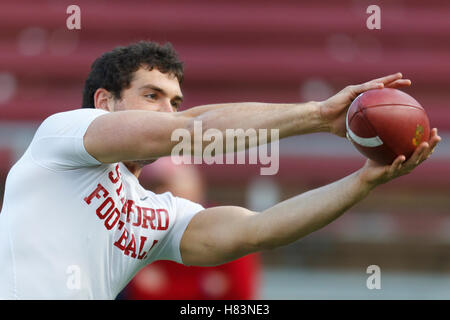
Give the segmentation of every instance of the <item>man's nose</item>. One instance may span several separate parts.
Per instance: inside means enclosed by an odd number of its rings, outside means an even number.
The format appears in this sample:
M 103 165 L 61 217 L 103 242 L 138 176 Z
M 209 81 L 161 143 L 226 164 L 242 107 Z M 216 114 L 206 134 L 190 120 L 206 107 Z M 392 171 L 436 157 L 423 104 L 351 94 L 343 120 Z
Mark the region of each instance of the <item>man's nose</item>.
M 163 112 L 174 112 L 174 110 L 170 101 L 166 101 L 161 105 L 160 106 L 160 111 Z

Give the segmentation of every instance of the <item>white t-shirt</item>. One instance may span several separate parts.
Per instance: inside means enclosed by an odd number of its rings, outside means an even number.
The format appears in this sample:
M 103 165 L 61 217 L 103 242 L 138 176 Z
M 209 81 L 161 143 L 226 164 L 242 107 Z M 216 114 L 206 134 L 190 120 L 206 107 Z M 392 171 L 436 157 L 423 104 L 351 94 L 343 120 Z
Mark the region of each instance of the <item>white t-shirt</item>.
M 90 123 L 97 117 L 108 112 L 95 109 L 81 109 L 52 115 L 44 121 L 38 129 L 29 147 L 21 158 L 11 169 L 7 177 L 3 207 L 0 217 L 0 299 L 114 299 L 140 268 L 156 260 L 170 260 L 182 263 L 179 246 L 183 232 L 194 215 L 203 209 L 201 205 L 174 196 L 170 193 L 156 194 L 143 188 L 136 177 L 121 163 L 113 164 L 101 164 L 84 149 L 83 137 Z

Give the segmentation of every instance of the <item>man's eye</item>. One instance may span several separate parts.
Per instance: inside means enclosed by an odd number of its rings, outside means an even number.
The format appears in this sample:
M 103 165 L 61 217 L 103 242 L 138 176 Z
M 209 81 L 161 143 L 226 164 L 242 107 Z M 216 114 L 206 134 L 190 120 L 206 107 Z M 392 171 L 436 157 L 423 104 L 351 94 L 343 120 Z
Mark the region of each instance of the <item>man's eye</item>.
M 180 107 L 180 103 L 178 102 L 173 102 L 171 103 L 174 108 L 178 109 Z
M 157 95 L 154 93 L 149 93 L 151 94 L 147 94 L 144 96 L 152 99 L 156 99 Z

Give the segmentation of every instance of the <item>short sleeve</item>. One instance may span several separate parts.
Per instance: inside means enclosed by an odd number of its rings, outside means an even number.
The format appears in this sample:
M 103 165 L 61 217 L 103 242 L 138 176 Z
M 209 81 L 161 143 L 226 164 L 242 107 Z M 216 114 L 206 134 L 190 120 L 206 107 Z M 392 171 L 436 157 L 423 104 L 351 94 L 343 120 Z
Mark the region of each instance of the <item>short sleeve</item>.
M 164 240 L 164 245 L 160 249 L 157 260 L 169 260 L 177 262 L 183 264 L 180 249 L 180 245 L 181 239 L 189 223 L 196 214 L 201 211 L 205 209 L 202 205 L 183 198 L 174 197 L 175 203 L 176 216 L 176 220 L 174 225 Z
M 45 120 L 38 129 L 30 145 L 32 159 L 40 165 L 52 170 L 67 170 L 82 167 L 100 165 L 101 163 L 89 154 L 84 147 L 83 137 L 87 129 L 93 120 L 102 115 L 109 112 L 97 109 L 80 109 L 71 111 L 54 114 Z

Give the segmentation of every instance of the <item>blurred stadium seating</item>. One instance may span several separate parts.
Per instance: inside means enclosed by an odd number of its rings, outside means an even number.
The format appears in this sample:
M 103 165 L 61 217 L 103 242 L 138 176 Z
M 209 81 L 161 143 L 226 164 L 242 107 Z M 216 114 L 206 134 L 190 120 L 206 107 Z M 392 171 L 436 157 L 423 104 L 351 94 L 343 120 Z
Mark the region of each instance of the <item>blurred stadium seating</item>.
M 446 0 L 377 1 L 381 8 L 381 30 L 367 30 L 366 25 L 366 9 L 371 1 L 304 1 L 292 0 L 272 1 L 256 0 L 224 1 L 191 0 L 179 1 L 92 1 L 80 0 L 75 3 L 81 7 L 81 30 L 66 30 L 66 9 L 73 1 L 2 0 L 0 15 L 0 129 L 0 173 L 3 180 L 9 167 L 20 154 L 38 123 L 50 114 L 79 107 L 84 80 L 94 59 L 102 53 L 115 47 L 143 39 L 172 43 L 185 63 L 185 108 L 203 104 L 245 101 L 288 102 L 324 99 L 345 86 L 399 71 L 413 81 L 413 86 L 404 90 L 415 97 L 427 110 L 433 127 L 438 127 L 444 140 L 429 161 L 425 163 L 412 174 L 380 188 L 335 223 L 293 245 L 263 254 L 267 265 L 287 264 L 320 268 L 364 268 L 374 263 L 386 268 L 409 271 L 450 271 L 450 146 L 450 107 L 450 74 L 450 2 Z M 346 140 L 322 134 L 289 138 L 280 144 L 280 172 L 268 178 L 281 187 L 282 199 L 335 180 L 357 169 L 364 160 Z M 260 165 L 202 165 L 202 170 L 210 187 L 208 197 L 218 203 L 244 205 L 248 185 L 258 173 Z

